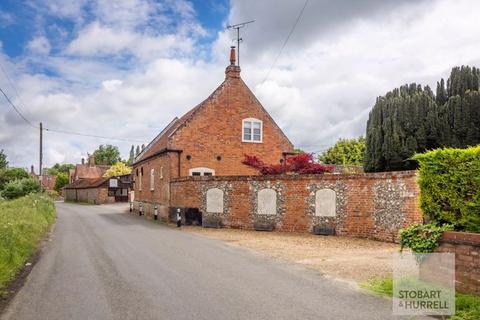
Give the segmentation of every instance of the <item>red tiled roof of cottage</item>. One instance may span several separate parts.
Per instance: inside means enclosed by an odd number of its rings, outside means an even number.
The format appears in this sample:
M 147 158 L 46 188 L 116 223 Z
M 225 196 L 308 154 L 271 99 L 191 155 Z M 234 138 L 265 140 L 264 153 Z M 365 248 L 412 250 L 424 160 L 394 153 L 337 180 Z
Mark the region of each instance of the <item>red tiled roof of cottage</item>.
M 56 181 L 56 176 L 48 175 L 42 175 L 41 178 L 41 182 L 45 189 L 50 190 L 54 190 Z
M 81 189 L 94 188 L 98 187 L 110 179 L 111 178 L 105 177 L 98 177 L 96 178 L 88 178 L 77 180 L 72 183 L 69 184 L 64 187 L 66 189 Z
M 107 165 L 97 165 L 91 166 L 87 164 L 77 164 L 76 166 L 75 173 L 73 173 L 77 176 L 74 178 L 81 179 L 98 178 L 104 176 L 105 172 L 111 167 Z

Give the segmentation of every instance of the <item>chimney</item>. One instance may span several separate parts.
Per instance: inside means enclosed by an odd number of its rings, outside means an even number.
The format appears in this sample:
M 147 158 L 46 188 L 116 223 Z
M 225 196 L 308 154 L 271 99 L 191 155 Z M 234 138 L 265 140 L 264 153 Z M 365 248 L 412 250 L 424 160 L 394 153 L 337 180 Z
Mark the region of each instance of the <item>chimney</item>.
M 81 164 L 84 165 L 85 164 L 85 160 L 83 157 L 81 160 Z
M 91 166 L 95 166 L 95 157 L 92 153 L 90 156 L 89 154 L 88 165 Z
M 230 52 L 230 64 L 226 69 L 225 73 L 226 75 L 226 79 L 240 78 L 240 67 L 235 65 L 236 58 L 235 51 L 235 46 L 232 46 Z
M 235 46 L 231 46 L 230 55 L 230 65 L 233 66 L 235 65 L 236 58 L 235 55 Z
M 35 175 L 34 166 L 35 165 L 31 165 L 31 175 Z

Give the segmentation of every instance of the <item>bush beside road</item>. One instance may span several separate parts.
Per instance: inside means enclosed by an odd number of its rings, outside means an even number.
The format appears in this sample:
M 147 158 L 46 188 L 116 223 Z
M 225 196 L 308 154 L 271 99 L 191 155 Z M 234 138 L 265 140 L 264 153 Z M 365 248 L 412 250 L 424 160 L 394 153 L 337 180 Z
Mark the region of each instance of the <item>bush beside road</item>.
M 4 291 L 6 286 L 22 268 L 36 249 L 39 243 L 55 219 L 55 206 L 52 200 L 45 195 L 32 194 L 27 196 L 13 200 L 7 201 L 0 201 L 0 295 L 6 294 Z

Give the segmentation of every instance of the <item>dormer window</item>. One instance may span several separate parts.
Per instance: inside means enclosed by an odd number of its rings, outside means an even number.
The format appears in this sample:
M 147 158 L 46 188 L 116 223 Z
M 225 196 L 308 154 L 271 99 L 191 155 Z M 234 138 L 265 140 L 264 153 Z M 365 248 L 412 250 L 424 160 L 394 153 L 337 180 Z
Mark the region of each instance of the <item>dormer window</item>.
M 248 118 L 243 120 L 242 125 L 242 141 L 244 142 L 248 142 L 261 143 L 263 140 L 263 125 L 262 121 L 257 119 L 252 118 Z

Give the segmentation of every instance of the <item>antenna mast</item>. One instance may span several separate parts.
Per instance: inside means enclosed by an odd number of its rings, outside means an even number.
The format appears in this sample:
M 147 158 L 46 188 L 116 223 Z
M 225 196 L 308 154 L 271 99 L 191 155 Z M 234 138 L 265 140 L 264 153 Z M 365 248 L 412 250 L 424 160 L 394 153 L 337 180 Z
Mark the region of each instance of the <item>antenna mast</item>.
M 227 25 L 227 29 L 236 29 L 237 31 L 237 39 L 236 37 L 237 43 L 237 65 L 240 66 L 240 41 L 241 43 L 243 39 L 240 36 L 240 28 L 242 28 L 246 25 L 255 22 L 255 20 L 251 20 L 251 21 L 244 22 L 232 25 Z

